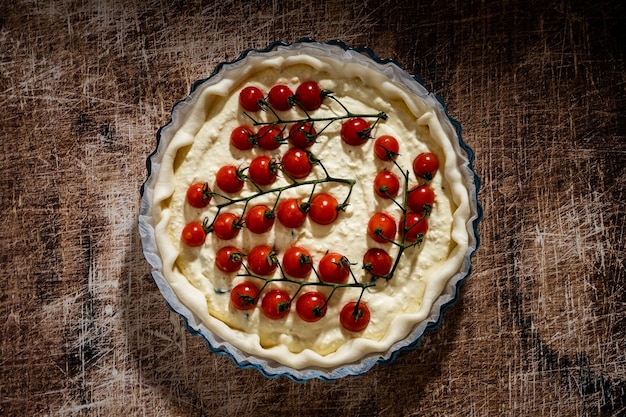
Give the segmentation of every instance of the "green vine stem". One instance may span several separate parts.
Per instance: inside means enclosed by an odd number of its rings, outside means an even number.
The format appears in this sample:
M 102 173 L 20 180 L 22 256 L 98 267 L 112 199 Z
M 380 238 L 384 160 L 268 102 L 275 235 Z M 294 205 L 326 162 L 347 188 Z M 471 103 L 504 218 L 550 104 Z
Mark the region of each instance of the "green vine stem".
M 315 136 L 319 136 L 331 125 L 337 121 L 357 117 L 367 119 L 375 118 L 376 119 L 370 128 L 364 134 L 368 135 L 381 120 L 387 120 L 388 117 L 386 113 L 380 112 L 374 114 L 366 113 L 353 113 L 338 99 L 333 95 L 332 91 L 326 90 L 322 90 L 322 97 L 327 98 L 338 104 L 343 111 L 343 114 L 338 116 L 318 117 L 312 117 L 306 109 L 292 96 L 291 103 L 304 112 L 305 117 L 290 119 L 283 119 L 269 103 L 266 99 L 259 100 L 259 105 L 262 110 L 271 112 L 275 120 L 263 122 L 256 119 L 247 112 L 242 113 L 252 122 L 254 126 L 272 125 L 285 125 L 303 123 L 326 123 Z M 287 141 L 284 141 L 280 144 L 283 144 Z
M 383 111 L 375 114 L 365 114 L 353 113 L 338 99 L 334 96 L 332 91 L 327 90 L 323 90 L 322 93 L 323 98 L 328 98 L 339 105 L 343 110 L 345 114 L 338 116 L 333 116 L 316 118 L 311 116 L 305 108 L 296 100 L 292 98 L 291 103 L 296 105 L 305 113 L 305 117 L 303 118 L 287 120 L 282 119 L 279 115 L 266 99 L 260 100 L 259 102 L 260 108 L 264 111 L 270 111 L 276 120 L 273 121 L 263 122 L 257 120 L 248 113 L 244 111 L 244 115 L 250 119 L 255 126 L 265 125 L 269 125 L 314 122 L 330 122 L 326 127 L 336 121 L 354 117 L 369 118 L 376 118 L 377 120 L 385 120 L 389 117 Z
M 259 191 L 249 196 L 234 199 L 214 191 L 207 192 L 211 197 L 217 196 L 226 200 L 225 202 L 216 205 L 217 211 L 212 222 L 208 222 L 208 217 L 205 217 L 203 224 L 206 233 L 212 232 L 214 222 L 222 209 L 231 205 L 239 203 L 244 203 L 244 208 L 242 214 L 238 218 L 242 219 L 250 201 L 261 196 L 269 194 L 276 194 L 276 198 L 272 211 L 274 211 L 277 203 L 282 193 L 290 189 L 305 186 L 313 186 L 309 197 L 309 201 L 302 203 L 302 208 L 305 212 L 310 204 L 309 202 L 313 195 L 315 189 L 318 184 L 327 183 L 335 183 L 348 185 L 349 189 L 344 201 L 337 206 L 337 210 L 345 210 L 353 188 L 356 183 L 354 179 L 339 178 L 331 176 L 318 158 L 315 163 L 319 165 L 325 174 L 324 178 L 302 181 L 298 181 L 290 177 L 293 182 L 283 186 L 263 190 L 252 180 L 245 175 L 246 180 L 253 184 Z
M 281 274 L 281 278 L 270 278 L 253 273 L 245 264 L 242 264 L 246 272 L 236 275 L 238 276 L 255 278 L 264 282 L 255 298 L 254 303 L 258 300 L 266 287 L 271 283 L 283 282 L 297 285 L 297 289 L 291 297 L 290 304 L 294 301 L 303 288 L 310 286 L 332 288 L 324 304 L 319 308 L 322 310 L 326 307 L 336 290 L 342 288 L 361 288 L 361 294 L 360 298 L 365 290 L 376 285 L 375 281 L 364 283 L 358 282 L 350 267 L 350 274 L 353 278 L 353 282 L 343 283 L 331 283 L 322 281 L 315 267 L 312 264 L 312 270 L 318 281 L 308 281 L 298 280 L 287 277 L 283 270 L 281 265 L 276 256 L 276 252 L 272 251 L 268 256 L 268 260 L 273 264 L 277 266 Z M 243 256 L 243 254 L 238 255 Z
M 406 236 L 410 230 L 416 227 L 430 215 L 430 210 L 425 210 L 423 216 L 419 221 L 407 228 L 406 219 L 408 211 L 409 179 L 409 172 L 402 169 L 395 159 L 391 158 L 394 164 L 401 172 L 404 180 L 403 189 L 403 200 L 401 204 L 393 198 L 390 198 L 395 205 L 399 207 L 402 212 L 402 228 L 400 232 L 401 236 L 400 242 L 395 240 L 386 238 L 382 233 L 382 230 L 375 230 L 374 233 L 379 237 L 398 247 L 398 251 L 390 272 L 384 276 L 374 276 L 373 279 L 385 278 L 388 281 L 392 279 L 399 264 L 400 259 L 405 251 L 410 248 L 421 245 L 423 241 L 424 236 L 421 234 L 418 235 L 416 241 L 408 244 L 406 242 Z M 388 154 L 392 154 L 389 150 L 385 149 Z

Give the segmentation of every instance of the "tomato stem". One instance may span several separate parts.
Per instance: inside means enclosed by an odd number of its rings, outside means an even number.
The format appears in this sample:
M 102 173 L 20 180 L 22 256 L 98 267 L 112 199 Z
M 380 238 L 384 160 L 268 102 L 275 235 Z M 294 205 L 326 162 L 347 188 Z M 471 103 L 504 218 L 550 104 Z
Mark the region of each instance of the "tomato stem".
M 359 118 L 374 118 L 376 119 L 370 128 L 365 132 L 369 139 L 371 130 L 382 120 L 386 120 L 388 116 L 383 111 L 375 114 L 369 113 L 362 114 L 358 113 L 352 113 L 339 99 L 332 95 L 332 91 L 324 90 L 323 97 L 328 98 L 340 106 L 345 114 L 325 117 L 312 117 L 308 111 L 303 107 L 295 97 L 290 97 L 291 104 L 296 106 L 304 112 L 305 117 L 293 119 L 283 119 L 276 111 L 266 99 L 259 100 L 259 104 L 262 110 L 271 112 L 273 116 L 274 120 L 265 122 L 257 120 L 247 112 L 242 113 L 251 120 L 254 126 L 271 125 L 283 125 L 283 132 L 287 124 L 323 122 L 328 122 L 320 132 L 318 132 L 317 136 L 326 129 L 333 123 L 339 120 L 358 117 Z
M 309 257 L 307 262 L 311 263 L 313 273 L 317 276 L 317 281 L 305 281 L 289 278 L 285 273 L 281 264 L 276 257 L 277 254 L 274 250 L 270 255 L 272 261 L 277 265 L 280 272 L 280 277 L 278 278 L 261 276 L 252 272 L 249 267 L 242 263 L 245 272 L 237 274 L 237 276 L 254 278 L 264 281 L 263 285 L 255 298 L 258 300 L 265 288 L 271 283 L 287 283 L 299 286 L 292 296 L 289 305 L 293 302 L 304 287 L 313 286 L 317 286 L 326 287 L 331 289 L 326 301 L 323 305 L 319 306 L 322 311 L 325 308 L 336 291 L 341 288 L 361 288 L 359 299 L 360 300 L 365 290 L 376 285 L 376 281 L 364 282 L 358 282 L 350 266 L 353 265 L 345 256 L 340 261 L 343 266 L 346 262 L 354 282 L 350 283 L 332 283 L 322 281 L 317 270 L 312 264 Z

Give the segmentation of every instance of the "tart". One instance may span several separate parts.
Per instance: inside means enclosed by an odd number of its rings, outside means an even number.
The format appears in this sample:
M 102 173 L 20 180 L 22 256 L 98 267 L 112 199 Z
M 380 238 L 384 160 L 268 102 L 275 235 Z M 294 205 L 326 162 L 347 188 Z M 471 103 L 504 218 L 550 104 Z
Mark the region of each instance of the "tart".
M 313 378 L 332 379 L 365 372 L 376 363 L 393 359 L 399 350 L 415 346 L 425 329 L 438 323 L 443 307 L 455 301 L 459 283 L 469 274 L 471 255 L 477 247 L 476 225 L 481 213 L 476 198 L 478 181 L 471 167 L 471 152 L 461 140 L 458 124 L 448 117 L 440 101 L 393 62 L 380 60 L 367 49 L 354 50 L 339 42 L 303 41 L 288 45 L 277 43 L 262 51 L 249 51 L 231 63 L 220 65 L 212 76 L 195 84 L 189 97 L 174 107 L 171 122 L 159 131 L 157 149 L 149 159 L 149 177 L 142 189 L 140 228 L 145 255 L 153 268 L 153 277 L 171 308 L 183 315 L 190 329 L 204 337 L 213 350 L 229 354 L 241 366 L 254 366 L 269 376 L 286 375 L 299 381 Z

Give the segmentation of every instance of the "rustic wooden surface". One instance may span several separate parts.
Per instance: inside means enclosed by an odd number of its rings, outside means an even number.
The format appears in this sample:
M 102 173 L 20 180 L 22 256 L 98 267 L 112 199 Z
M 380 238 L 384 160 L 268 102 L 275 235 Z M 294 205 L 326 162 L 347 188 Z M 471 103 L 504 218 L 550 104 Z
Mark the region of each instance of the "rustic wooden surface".
M 626 414 L 626 300 L 625 253 L 626 133 L 625 8 L 616 1 L 427 1 L 229 2 L 101 0 L 101 1 L 0 1 L 0 318 L 0 415 L 109 416 L 125 415 L 192 416 L 210 415 L 483 416 L 606 416 Z M 200 339 L 187 333 L 179 317 L 170 313 L 152 280 L 140 246 L 137 228 L 139 189 L 146 176 L 145 159 L 155 146 L 155 131 L 169 120 L 172 104 L 186 96 L 193 81 L 208 76 L 218 62 L 235 57 L 248 47 L 264 47 L 272 40 L 294 41 L 305 36 L 324 41 L 339 38 L 351 45 L 369 45 L 382 57 L 395 59 L 447 102 L 450 114 L 463 123 L 465 140 L 476 152 L 475 167 L 483 182 L 480 198 L 486 214 L 480 229 L 483 244 L 474 257 L 474 273 L 463 286 L 459 303 L 447 312 L 442 327 L 426 334 L 417 350 L 401 354 L 391 366 L 378 366 L 365 375 L 328 383 L 317 380 L 300 385 L 285 378 L 267 379 L 255 370 L 240 370 L 227 357 L 211 353 Z

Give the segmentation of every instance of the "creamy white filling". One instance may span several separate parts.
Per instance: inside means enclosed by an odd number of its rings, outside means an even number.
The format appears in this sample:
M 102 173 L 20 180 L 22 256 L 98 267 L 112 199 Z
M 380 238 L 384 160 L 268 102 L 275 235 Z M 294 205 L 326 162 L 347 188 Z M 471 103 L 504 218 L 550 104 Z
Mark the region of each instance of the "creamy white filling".
M 399 83 L 392 75 L 354 61 L 347 51 L 344 57 L 329 56 L 314 50 L 306 54 L 279 54 L 251 56 L 203 85 L 188 104 L 174 116 L 185 118 L 181 128 L 174 133 L 165 150 L 154 191 L 153 208 L 157 245 L 163 261 L 163 274 L 178 297 L 214 334 L 246 353 L 297 369 L 313 367 L 330 368 L 357 361 L 368 354 L 384 352 L 407 335 L 426 318 L 449 279 L 460 270 L 468 249 L 469 193 L 461 174 L 457 152 L 432 105 L 433 99 L 420 97 Z M 245 166 L 257 155 L 265 154 L 280 158 L 286 146 L 272 152 L 262 150 L 240 151 L 229 146 L 230 131 L 238 125 L 251 123 L 238 105 L 238 92 L 247 85 L 254 85 L 267 92 L 274 84 L 287 84 L 294 90 L 300 82 L 316 80 L 322 88 L 331 90 L 352 113 L 375 114 L 382 111 L 389 116 L 372 131 L 374 138 L 387 133 L 400 141 L 399 165 L 410 172 L 410 186 L 418 183 L 411 171 L 412 160 L 419 153 L 429 151 L 439 156 L 440 170 L 430 184 L 436 194 L 435 206 L 428 219 L 429 229 L 422 246 L 405 251 L 393 279 L 366 291 L 363 297 L 373 316 L 366 330 L 356 334 L 342 329 L 338 313 L 346 302 L 357 299 L 360 289 L 339 289 L 332 297 L 325 317 L 316 323 L 303 322 L 294 310 L 283 320 L 269 320 L 258 307 L 245 313 L 230 306 L 229 290 L 242 280 L 254 280 L 219 271 L 214 264 L 215 253 L 222 246 L 233 245 L 246 252 L 257 244 L 268 243 L 279 249 L 279 260 L 288 246 L 297 245 L 310 250 L 315 266 L 327 250 L 343 253 L 354 263 L 357 277 L 366 279 L 360 270 L 364 253 L 371 247 L 383 247 L 394 257 L 398 251 L 393 245 L 376 243 L 366 236 L 367 221 L 375 211 L 384 211 L 399 220 L 401 212 L 392 202 L 375 197 L 372 182 L 377 172 L 386 168 L 402 177 L 392 163 L 377 160 L 373 155 L 373 140 L 360 147 L 347 146 L 339 137 L 341 122 L 333 123 L 310 150 L 319 158 L 332 176 L 357 180 L 347 208 L 331 226 L 319 226 L 307 219 L 303 227 L 293 230 L 284 228 L 277 220 L 271 232 L 258 236 L 245 229 L 232 241 L 223 241 L 210 234 L 202 247 L 190 248 L 180 242 L 181 229 L 189 222 L 216 215 L 215 203 L 204 209 L 193 209 L 185 201 L 186 189 L 194 182 L 207 181 L 215 191 L 214 175 L 221 166 L 229 164 Z M 322 108 L 313 113 L 314 118 L 343 114 L 337 104 L 326 99 Z M 347 185 L 319 186 L 342 202 L 348 191 Z M 302 186 L 288 190 L 282 197 L 308 197 L 311 188 Z M 300 109 L 280 113 L 283 119 L 295 119 L 304 116 Z M 276 195 L 269 194 L 252 201 L 272 205 Z M 323 178 L 320 167 L 316 167 L 309 178 Z M 266 111 L 253 116 L 265 120 L 274 120 Z M 247 184 L 241 195 L 251 195 L 256 190 Z M 234 205 L 227 210 L 240 214 L 244 205 Z M 282 283 L 273 285 L 294 291 L 294 284 Z M 273 186 L 287 185 L 289 180 L 280 178 Z

